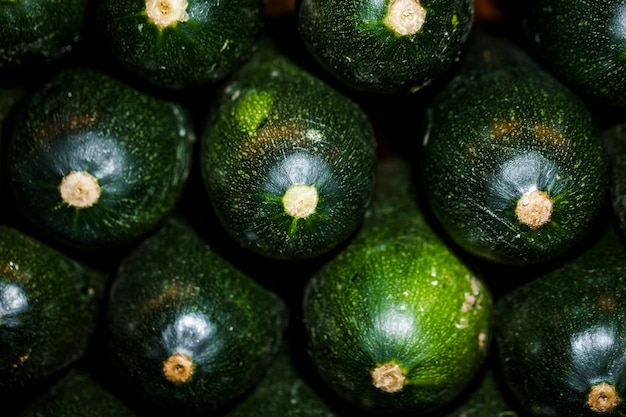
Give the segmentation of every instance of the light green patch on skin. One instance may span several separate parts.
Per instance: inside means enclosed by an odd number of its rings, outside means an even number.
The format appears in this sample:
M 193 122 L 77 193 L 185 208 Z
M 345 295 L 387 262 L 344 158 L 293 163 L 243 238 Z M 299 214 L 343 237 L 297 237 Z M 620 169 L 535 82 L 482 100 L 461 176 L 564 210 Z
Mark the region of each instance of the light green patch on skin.
M 251 135 L 255 133 L 259 127 L 268 116 L 274 101 L 272 94 L 265 91 L 252 91 L 239 99 L 235 109 L 235 113 L 234 116 L 241 129 Z

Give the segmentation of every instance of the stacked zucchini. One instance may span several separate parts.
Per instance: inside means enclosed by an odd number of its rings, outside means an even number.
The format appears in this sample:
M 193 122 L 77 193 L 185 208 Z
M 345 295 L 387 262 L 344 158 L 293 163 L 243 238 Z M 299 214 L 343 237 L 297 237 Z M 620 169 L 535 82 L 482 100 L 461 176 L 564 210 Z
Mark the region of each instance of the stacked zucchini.
M 626 299 L 622 299 L 626 276 L 626 121 L 623 117 L 626 44 L 623 40 L 625 8 L 620 2 L 534 0 L 529 3 L 456 0 L 301 0 L 284 2 L 251 0 L 0 0 L 0 396 L 4 416 L 149 416 L 161 411 L 182 416 L 335 417 L 353 415 L 456 417 L 551 417 L 626 416 Z M 591 42 L 598 47 L 589 55 L 581 47 Z

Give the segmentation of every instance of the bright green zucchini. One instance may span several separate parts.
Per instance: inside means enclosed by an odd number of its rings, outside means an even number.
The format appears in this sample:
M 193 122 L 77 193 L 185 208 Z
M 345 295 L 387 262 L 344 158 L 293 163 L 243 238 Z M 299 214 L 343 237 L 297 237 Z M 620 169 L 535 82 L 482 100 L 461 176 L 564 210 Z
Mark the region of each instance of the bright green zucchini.
M 73 47 L 81 40 L 81 32 L 87 6 L 87 0 L 0 0 L 0 68 L 16 68 L 33 67 L 50 64 L 71 52 Z
M 539 263 L 562 254 L 585 236 L 605 203 L 608 176 L 607 161 L 598 125 L 583 101 L 560 82 L 543 70 L 514 43 L 485 32 L 477 32 L 469 42 L 464 65 L 428 106 L 426 113 L 426 126 L 421 153 L 425 187 L 434 213 L 453 240 L 470 253 L 497 263 L 518 265 Z
M 355 237 L 311 278 L 305 290 L 303 317 L 308 343 L 307 350 L 321 378 L 347 403 L 361 410 L 393 415 L 404 412 L 418 414 L 441 409 L 454 401 L 473 379 L 488 353 L 491 337 L 492 297 L 478 270 L 465 263 L 430 227 L 412 190 L 412 182 L 402 159 L 381 159 L 378 175 L 378 191 L 362 227 Z
M 59 242 L 83 248 L 111 248 L 130 243 L 152 230 L 173 208 L 181 194 L 190 170 L 192 149 L 195 135 L 191 121 L 182 106 L 147 94 L 106 74 L 84 67 L 71 67 L 62 72 L 36 91 L 17 115 L 7 146 L 7 173 L 17 201 L 26 216 L 37 226 Z
M 97 16 L 101 34 L 112 53 L 122 65 L 149 82 L 165 88 L 180 89 L 213 83 L 223 78 L 250 57 L 256 47 L 262 27 L 264 2 L 260 0 L 231 0 L 227 1 L 199 0 L 98 0 Z
M 41 417 L 46 416 L 53 417 L 137 417 L 136 413 L 119 398 L 109 390 L 86 370 L 79 368 L 72 368 L 43 395 L 20 412 L 17 417 Z
M 626 5 L 622 0 L 583 1 L 555 0 L 525 1 L 517 10 L 523 31 L 531 48 L 541 57 L 542 61 L 555 75 L 578 93 L 595 103 L 626 106 L 626 25 L 625 21 Z
M 0 388 L 11 388 L 25 386 L 48 377 L 76 361 L 84 352 L 98 320 L 108 275 L 80 263 L 54 248 L 11 226 L 0 225 Z
M 334 76 L 347 85 L 358 90 L 381 93 L 403 93 L 415 91 L 442 77 L 458 57 L 472 25 L 473 17 L 473 4 L 471 0 L 368 0 L 352 1 L 330 0 L 301 0 L 297 10 L 297 29 L 307 48 L 320 64 Z
M 281 54 L 269 41 L 263 43 L 255 55 L 222 88 L 211 111 L 202 136 L 199 158 L 204 182 L 213 206 L 223 226 L 241 246 L 271 258 L 286 259 L 310 258 L 328 252 L 347 239 L 361 223 L 373 189 L 376 157 L 376 140 L 367 114 L 355 101 L 333 89 Z
M 211 413 L 232 403 L 258 382 L 278 350 L 288 319 L 288 311 L 282 299 L 239 270 L 215 252 L 189 224 L 177 218 L 170 218 L 163 226 L 128 254 L 122 261 L 112 284 L 106 316 L 109 338 L 109 351 L 120 379 L 146 404 L 178 413 Z
M 611 224 L 605 229 L 598 227 L 599 238 L 589 239 L 585 252 L 578 253 L 558 268 L 535 277 L 529 282 L 512 290 L 497 301 L 496 305 L 495 326 L 496 343 L 504 375 L 519 404 L 535 417 L 562 416 L 593 417 L 626 415 L 626 367 L 624 356 L 626 349 L 626 277 L 626 248 Z

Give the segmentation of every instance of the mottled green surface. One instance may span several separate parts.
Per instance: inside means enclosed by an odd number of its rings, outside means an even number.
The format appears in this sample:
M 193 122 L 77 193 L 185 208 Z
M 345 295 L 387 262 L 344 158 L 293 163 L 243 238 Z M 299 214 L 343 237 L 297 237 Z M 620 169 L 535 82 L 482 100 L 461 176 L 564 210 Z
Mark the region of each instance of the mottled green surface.
M 583 238 L 605 202 L 607 186 L 607 164 L 598 126 L 581 100 L 569 90 L 534 64 L 515 44 L 477 35 L 467 53 L 473 60 L 446 85 L 426 111 L 427 130 L 423 138 L 423 165 L 425 185 L 432 208 L 445 229 L 460 246 L 477 256 L 502 264 L 528 264 L 541 262 L 561 254 Z M 520 222 L 515 212 L 518 200 L 525 193 L 533 189 L 546 192 L 552 201 L 552 213 L 549 222 L 536 228 L 532 228 Z
M 0 1 L 0 68 L 10 68 L 33 67 L 37 65 L 47 65 L 69 53 L 80 38 L 83 21 L 88 0 L 17 0 L 15 1 Z
M 88 373 L 80 369 L 71 369 L 57 384 L 52 386 L 49 391 L 19 414 L 18 417 L 125 417 L 138 416 L 130 408 Z
M 530 46 L 539 54 L 546 65 L 561 80 L 594 103 L 626 106 L 626 4 L 621 0 L 580 0 L 575 2 L 568 0 L 532 1 L 524 7 L 520 8 L 521 13 L 515 17 L 521 20 L 524 33 Z
M 406 411 L 421 413 L 442 407 L 452 401 L 469 383 L 486 357 L 491 336 L 491 319 L 492 297 L 476 270 L 472 269 L 447 246 L 429 227 L 410 191 L 408 174 L 396 168 L 403 161 L 397 160 L 378 171 L 378 193 L 370 208 L 363 227 L 351 242 L 321 269 L 308 283 L 304 301 L 304 322 L 308 339 L 308 349 L 320 375 L 338 395 L 356 407 L 388 413 Z M 372 385 L 371 372 L 377 365 L 395 362 L 405 371 L 407 382 L 399 393 L 386 393 Z
M 202 174 L 210 199 L 223 225 L 233 238 L 244 247 L 271 258 L 290 259 L 310 258 L 329 251 L 345 240 L 360 225 L 373 188 L 376 153 L 376 141 L 367 115 L 356 102 L 341 94 L 293 63 L 267 43 L 220 91 L 203 132 L 200 150 L 200 159 Z M 295 218 L 286 213 L 282 201 L 285 191 L 294 184 L 306 184 L 316 187 L 319 198 L 315 213 L 303 218 Z
M 608 228 L 598 241 L 589 241 L 589 249 L 555 270 L 548 272 L 513 290 L 499 300 L 496 306 L 496 342 L 504 372 L 512 391 L 518 398 L 520 404 L 536 417 L 559 416 L 587 417 L 592 416 L 626 416 L 626 364 L 624 360 L 626 345 L 626 249 L 613 228 Z M 612 412 L 595 413 L 587 405 L 588 390 L 601 381 L 615 386 L 622 401 Z
M 472 2 L 467 0 L 423 0 L 419 2 L 426 11 L 425 21 L 419 32 L 409 35 L 399 35 L 386 26 L 384 21 L 390 1 L 302 0 L 297 11 L 298 30 L 307 48 L 322 66 L 341 81 L 352 88 L 368 92 L 389 93 L 404 93 L 423 87 L 440 78 L 452 65 L 459 55 L 472 24 L 473 14 Z
M 176 89 L 187 88 L 217 82 L 238 67 L 250 57 L 256 47 L 263 22 L 264 1 L 260 0 L 232 0 L 226 1 L 204 0 L 188 0 L 187 19 L 172 26 L 160 28 L 150 21 L 145 11 L 145 1 L 121 0 L 101 0 L 99 4 L 97 16 L 102 36 L 113 55 L 124 66 L 151 83 L 165 88 Z
M 105 74 L 82 67 L 73 67 L 64 71 L 38 90 L 18 115 L 7 145 L 7 171 L 16 199 L 24 213 L 34 224 L 59 241 L 76 246 L 92 248 L 111 248 L 131 242 L 153 229 L 173 208 L 180 197 L 190 171 L 195 133 L 190 121 L 181 105 L 152 96 Z M 98 180 L 102 193 L 97 203 L 87 208 L 73 208 L 63 202 L 58 189 L 63 177 L 72 171 L 87 171 Z
M 288 319 L 285 304 L 276 294 L 265 289 L 218 255 L 186 224 L 179 220 L 171 219 L 123 260 L 113 282 L 107 314 L 107 320 L 110 339 L 109 349 L 118 373 L 148 406 L 163 407 L 180 412 L 190 411 L 211 412 L 231 402 L 250 388 L 258 381 L 274 356 L 281 341 Z M 185 383 L 177 384 L 167 380 L 162 371 L 164 362 L 175 352 L 191 356 L 195 369 L 191 379 Z
M 0 388 L 20 387 L 49 376 L 72 363 L 83 354 L 90 336 L 95 329 L 107 279 L 105 274 L 87 268 L 53 248 L 9 226 L 0 225 Z

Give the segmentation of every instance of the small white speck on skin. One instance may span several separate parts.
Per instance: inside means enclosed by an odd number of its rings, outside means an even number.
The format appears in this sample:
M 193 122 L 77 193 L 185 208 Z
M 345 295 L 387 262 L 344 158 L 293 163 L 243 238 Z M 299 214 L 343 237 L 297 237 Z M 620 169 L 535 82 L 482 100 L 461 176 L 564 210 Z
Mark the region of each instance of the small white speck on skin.
M 432 282 L 431 280 L 431 285 L 435 286 L 438 285 L 438 280 L 433 280 Z

